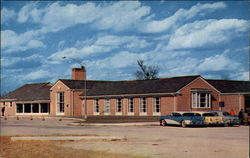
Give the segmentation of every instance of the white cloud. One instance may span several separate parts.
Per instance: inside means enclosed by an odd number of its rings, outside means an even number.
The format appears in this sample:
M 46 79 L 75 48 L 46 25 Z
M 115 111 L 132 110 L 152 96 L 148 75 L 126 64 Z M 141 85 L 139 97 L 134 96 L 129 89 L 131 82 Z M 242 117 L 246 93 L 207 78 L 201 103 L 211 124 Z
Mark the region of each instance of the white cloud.
M 89 23 L 98 18 L 99 17 L 95 14 L 98 13 L 98 8 L 100 8 L 93 3 L 86 3 L 82 5 L 66 4 L 68 5 L 63 6 L 59 5 L 61 4 L 57 2 L 52 4 L 48 7 L 44 9 L 45 14 L 42 18 L 42 21 L 40 21 L 43 26 L 42 30 L 45 32 L 55 32 L 69 27 L 78 24 L 84 24 Z
M 29 73 L 25 75 L 23 75 L 22 79 L 28 81 L 36 80 L 50 77 L 51 76 L 51 72 L 43 70 L 37 70 L 39 71 L 34 71 Z
M 77 41 L 74 47 L 66 48 L 62 50 L 60 50 L 56 52 L 49 57 L 50 60 L 52 60 L 51 63 L 59 64 L 58 60 L 60 61 L 62 56 L 65 56 L 71 58 L 83 59 L 84 58 L 90 56 L 107 53 L 112 51 L 116 49 L 126 50 L 129 49 L 138 50 L 136 49 L 144 48 L 150 45 L 147 41 L 136 36 L 123 36 L 107 35 L 103 35 L 105 36 L 100 36 L 96 39 L 88 39 L 84 41 Z
M 69 27 L 79 24 L 88 24 L 92 23 L 92 26 L 100 30 L 113 29 L 111 30 L 119 31 L 131 28 L 131 26 L 136 25 L 140 21 L 142 17 L 148 15 L 150 12 L 150 7 L 142 6 L 140 2 L 136 1 L 126 2 L 121 1 L 119 2 L 111 3 L 107 5 L 98 5 L 98 6 L 91 2 L 85 3 L 81 5 L 70 4 L 64 5 L 58 2 L 53 3 L 45 8 L 37 8 L 36 3 L 30 3 L 23 7 L 18 14 L 18 21 L 21 23 L 27 22 L 29 19 L 31 22 L 40 23 L 42 26 L 41 31 L 45 33 L 50 32 L 56 32 Z
M 200 72 L 205 71 L 215 71 L 232 70 L 237 70 L 240 66 L 240 64 L 234 61 L 226 56 L 227 53 L 222 53 L 224 54 L 220 54 L 206 58 L 202 61 L 202 63 L 195 69 Z
M 170 38 L 168 46 L 169 49 L 175 49 L 194 48 L 206 46 L 217 45 L 226 42 L 230 41 L 232 38 L 237 37 L 237 33 L 244 32 L 248 31 L 249 27 L 249 21 L 244 20 L 232 19 L 223 19 L 221 20 L 204 20 L 186 24 L 176 30 L 176 31 Z
M 95 27 L 102 30 L 111 29 L 118 31 L 130 29 L 134 27 L 139 23 L 137 22 L 141 22 L 142 18 L 150 13 L 150 7 L 144 6 L 143 7 L 139 1 L 132 1 L 128 2 L 120 1 L 121 2 L 113 3 L 112 5 L 105 7 L 101 8 L 99 13 L 100 17 L 94 24 Z
M 250 72 L 248 71 L 243 71 L 241 72 L 240 72 L 233 77 L 231 78 L 235 78 L 237 80 L 241 80 L 250 81 L 250 77 L 248 76 L 250 76 Z
M 35 66 L 33 65 L 35 64 L 44 63 L 45 61 L 43 56 L 37 54 L 33 54 L 33 55 L 26 57 L 6 57 L 2 56 L 1 61 L 1 66 L 5 68 L 15 67 L 15 69 L 21 68 L 19 69 L 21 69 L 25 67 L 24 64 L 28 64 L 25 66 L 30 68 Z
M 23 51 L 34 48 L 42 48 L 46 47 L 42 41 L 36 39 L 37 37 L 38 32 L 36 31 L 31 30 L 21 34 L 17 34 L 17 33 L 11 30 L 3 30 L 5 31 L 1 31 L 1 44 L 3 51 L 3 53 L 9 53 L 14 52 Z
M 147 24 L 142 24 L 142 32 L 153 33 L 157 33 L 169 30 L 169 29 L 177 27 L 178 24 L 179 26 L 179 23 L 183 23 L 192 18 L 201 14 L 206 14 L 207 12 L 211 12 L 216 10 L 218 9 L 222 9 L 226 7 L 226 4 L 222 2 L 216 2 L 218 3 L 214 3 L 198 4 L 192 7 L 188 10 L 184 9 L 179 9 L 176 13 L 169 17 L 162 20 L 151 20 L 147 22 L 145 23 Z
M 24 51 L 33 48 L 44 48 L 45 46 L 43 42 L 39 38 L 45 34 L 51 32 L 55 32 L 74 26 L 78 24 L 90 24 L 94 27 L 101 30 L 106 29 L 112 29 L 116 31 L 120 30 L 127 29 L 136 24 L 142 17 L 146 15 L 150 12 L 150 8 L 142 6 L 140 2 L 125 2 L 121 2 L 117 2 L 106 5 L 97 5 L 91 2 L 85 3 L 81 5 L 70 4 L 64 5 L 58 2 L 53 3 L 48 6 L 44 8 L 38 8 L 38 3 L 29 3 L 20 9 L 17 20 L 20 23 L 26 23 L 30 22 L 39 24 L 41 26 L 40 29 L 28 31 L 23 33 L 18 34 L 11 30 L 4 30 L 1 35 L 2 39 L 1 43 L 4 50 L 4 52 L 11 52 Z M 82 49 L 84 50 L 79 50 L 81 55 L 87 52 L 101 51 L 102 48 L 104 51 L 108 51 L 113 48 L 108 49 L 101 46 L 89 46 Z M 147 45 L 146 41 L 138 45 L 141 47 L 143 47 Z M 64 55 L 68 54 L 66 49 Z M 78 54 L 77 50 L 72 50 Z M 132 45 L 128 45 L 128 47 L 133 47 Z M 6 8 L 4 11 L 7 12 Z M 72 49 L 68 50 L 71 51 Z
M 1 11 L 1 21 L 2 19 L 1 23 L 4 24 L 8 23 L 9 21 L 16 18 L 16 12 L 15 11 L 11 9 L 3 8 Z
M 118 53 L 113 56 L 105 58 L 106 59 L 97 60 L 97 62 L 95 64 L 99 65 L 102 69 L 114 69 L 127 67 L 135 64 L 137 59 L 140 59 L 140 54 L 131 53 L 126 51 L 123 51 Z
M 35 6 L 36 8 L 36 3 L 32 2 L 30 3 L 29 3 L 23 7 L 21 9 L 18 13 L 18 16 L 17 21 L 20 23 L 24 23 L 28 21 L 30 17 L 31 18 L 32 16 L 32 12 L 34 11 L 32 11 Z

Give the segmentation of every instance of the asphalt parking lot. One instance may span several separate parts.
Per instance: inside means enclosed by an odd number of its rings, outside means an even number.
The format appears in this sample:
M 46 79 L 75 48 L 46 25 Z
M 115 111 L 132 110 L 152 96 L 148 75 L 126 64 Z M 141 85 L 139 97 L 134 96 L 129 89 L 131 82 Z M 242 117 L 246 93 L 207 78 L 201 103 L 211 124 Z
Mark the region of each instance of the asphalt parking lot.
M 28 135 L 44 135 L 83 134 L 81 135 L 87 134 L 105 136 L 113 136 L 125 138 L 126 141 L 94 141 L 90 140 L 72 141 L 61 145 L 78 149 L 82 149 L 98 151 L 106 151 L 112 153 L 129 153 L 133 155 L 147 156 L 151 158 L 212 158 L 247 158 L 249 153 L 249 126 L 224 127 L 190 128 L 175 127 L 171 126 L 163 127 L 156 125 L 144 125 L 140 126 L 128 125 L 115 126 L 111 125 L 105 126 L 101 125 L 95 126 L 91 125 L 75 126 L 71 124 L 75 120 L 65 120 L 59 121 L 58 118 L 51 118 L 44 121 L 41 119 L 23 119 L 17 120 L 14 118 L 5 119 L 1 118 L 0 132 L 1 136 Z

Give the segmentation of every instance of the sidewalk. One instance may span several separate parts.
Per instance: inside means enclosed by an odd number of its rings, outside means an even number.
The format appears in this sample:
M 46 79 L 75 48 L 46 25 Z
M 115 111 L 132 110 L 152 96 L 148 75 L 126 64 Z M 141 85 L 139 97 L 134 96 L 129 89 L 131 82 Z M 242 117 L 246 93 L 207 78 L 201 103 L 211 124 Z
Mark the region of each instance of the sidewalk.
M 107 136 L 106 136 L 15 136 L 11 137 L 12 142 L 13 141 L 22 140 L 38 140 L 45 141 L 54 140 L 52 141 L 56 140 L 59 141 L 57 140 L 63 141 L 61 140 L 67 141 L 71 141 L 88 140 L 94 140 L 109 141 L 113 141 L 126 140 L 126 138 L 124 137 Z
M 74 123 L 74 122 L 67 125 L 78 126 L 159 126 L 159 122 L 142 122 L 126 123 L 88 123 L 80 122 Z

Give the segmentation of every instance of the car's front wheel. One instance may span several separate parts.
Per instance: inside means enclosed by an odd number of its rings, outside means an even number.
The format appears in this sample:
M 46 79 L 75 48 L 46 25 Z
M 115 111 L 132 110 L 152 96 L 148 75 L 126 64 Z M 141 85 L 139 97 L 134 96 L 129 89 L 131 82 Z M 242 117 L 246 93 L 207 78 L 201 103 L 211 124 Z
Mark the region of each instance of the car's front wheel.
M 166 126 L 167 124 L 165 120 L 163 119 L 164 120 L 160 120 L 160 125 L 162 126 Z

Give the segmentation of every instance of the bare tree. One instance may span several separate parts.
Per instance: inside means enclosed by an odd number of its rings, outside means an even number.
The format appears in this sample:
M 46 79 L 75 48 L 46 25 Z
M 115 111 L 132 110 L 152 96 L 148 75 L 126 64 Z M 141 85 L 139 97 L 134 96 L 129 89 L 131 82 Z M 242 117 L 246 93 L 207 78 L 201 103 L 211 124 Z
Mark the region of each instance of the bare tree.
M 139 59 L 138 61 L 137 59 L 137 63 L 139 67 L 139 70 L 136 71 L 135 74 L 137 80 L 147 80 L 158 79 L 159 67 L 157 66 L 149 66 L 144 64 L 144 61 Z

